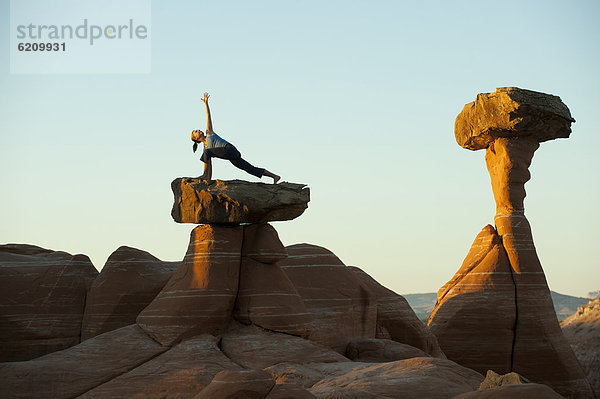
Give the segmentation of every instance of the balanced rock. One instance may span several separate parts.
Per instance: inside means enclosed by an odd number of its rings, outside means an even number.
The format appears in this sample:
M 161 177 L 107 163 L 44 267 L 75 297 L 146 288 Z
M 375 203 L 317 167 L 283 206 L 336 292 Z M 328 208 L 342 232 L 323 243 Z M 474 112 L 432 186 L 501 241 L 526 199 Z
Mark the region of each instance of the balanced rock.
M 347 344 L 354 339 L 375 337 L 377 317 L 377 303 L 374 295 L 337 256 L 327 249 L 309 244 L 298 244 L 287 247 L 288 257 L 278 263 L 291 281 L 303 300 L 314 321 L 313 328 L 309 339 L 344 354 Z
M 216 337 L 207 334 L 203 334 L 180 343 L 167 351 L 131 370 L 83 394 L 78 398 L 85 399 L 156 398 L 192 398 L 208 385 L 216 374 L 224 370 L 241 371 L 241 367 L 231 361 L 218 349 Z
M 461 267 L 449 282 L 439 289 L 436 306 L 431 314 L 428 325 L 431 331 L 437 336 L 439 344 L 448 358 L 462 365 L 483 373 L 490 369 L 503 373 L 511 372 L 512 350 L 516 317 L 515 287 L 512 277 L 510 264 L 500 238 L 492 226 L 488 224 L 476 237 Z
M 52 352 L 68 348 L 79 343 L 87 290 L 98 273 L 86 255 L 72 255 L 65 252 L 57 252 L 30 245 L 8 244 L 0 246 L 0 277 L 2 284 L 0 297 L 0 361 L 17 361 L 31 359 Z
M 179 262 L 163 262 L 147 252 L 133 248 L 122 246 L 110 255 L 99 276 L 94 280 L 87 296 L 81 336 L 82 341 L 102 333 L 135 323 L 136 317 L 156 296 L 179 266 Z
M 309 188 L 302 184 L 287 183 L 287 182 L 276 184 L 254 183 L 239 180 L 225 181 L 218 180 L 212 181 L 190 178 L 177 178 L 171 184 L 174 195 L 174 203 L 172 211 L 172 216 L 175 221 L 181 223 L 210 224 L 226 224 L 255 223 L 273 221 L 291 220 L 299 216 L 307 209 L 310 198 Z
M 490 176 L 496 207 L 495 225 L 510 265 L 510 275 L 514 282 L 515 314 L 514 336 L 510 354 L 510 371 L 515 371 L 534 382 L 548 385 L 567 398 L 593 398 L 594 394 L 574 354 L 560 329 L 544 273 L 535 249 L 530 225 L 524 214 L 525 183 L 530 179 L 529 167 L 534 153 L 539 147 L 540 142 L 561 137 L 569 137 L 570 125 L 574 120 L 566 107 L 558 97 L 512 88 L 500 89 L 492 95 L 480 95 L 474 104 L 468 104 L 458 117 L 455 126 L 455 136 L 459 145 L 474 150 L 486 148 L 485 160 Z M 492 300 L 488 308 L 493 306 Z M 477 274 L 472 277 L 477 280 Z
M 431 333 L 427 327 L 419 319 L 404 297 L 383 286 L 370 276 L 358 267 L 348 267 L 370 291 L 376 296 L 377 310 L 377 328 L 375 338 L 389 339 L 418 348 L 432 356 L 441 357 L 445 357 L 439 345 L 435 335 Z
M 600 399 L 600 298 L 589 301 L 588 304 L 579 307 L 576 313 L 564 320 L 561 324 L 562 331 L 573 349 L 593 388 L 596 392 L 596 396 Z
M 473 150 L 484 149 L 498 137 L 525 137 L 530 136 L 538 142 L 569 137 L 571 131 L 570 124 L 575 121 L 572 117 L 568 108 L 558 96 L 512 87 L 500 87 L 493 93 L 480 93 L 474 102 L 466 104 L 456 119 L 455 124 L 455 136 L 459 146 Z
M 1 396 L 7 398 L 45 398 L 62 399 L 73 398 L 107 381 L 124 373 L 149 360 L 167 349 L 154 341 L 135 324 L 105 333 L 87 340 L 80 344 L 64 350 L 55 352 L 29 361 L 5 363 L 0 364 L 0 380 L 2 384 Z
M 156 297 L 137 317 L 137 324 L 152 337 L 163 345 L 171 345 L 180 340 L 204 333 L 217 335 L 223 332 L 230 321 L 238 289 L 243 231 L 243 226 L 234 226 L 200 225 L 191 232 L 190 241 L 185 257 L 181 265 Z

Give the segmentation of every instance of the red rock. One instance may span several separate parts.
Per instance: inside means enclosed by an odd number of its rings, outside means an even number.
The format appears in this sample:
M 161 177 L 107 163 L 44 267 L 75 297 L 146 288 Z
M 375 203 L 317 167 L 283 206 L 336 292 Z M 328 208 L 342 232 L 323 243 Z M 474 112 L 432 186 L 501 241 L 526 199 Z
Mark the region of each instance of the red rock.
M 265 223 L 253 224 L 244 227 L 244 240 L 242 250 L 242 256 L 250 258 L 258 262 L 269 264 L 278 262 L 283 259 L 287 258 L 287 252 L 284 246 L 279 239 L 277 231 L 269 224 Z
M 296 385 L 290 384 L 282 384 L 280 385 L 275 385 L 268 394 L 265 399 L 315 399 L 317 398 L 305 389 Z
M 238 180 L 225 181 L 219 180 L 209 181 L 193 178 L 177 178 L 170 184 L 174 195 L 174 203 L 172 211 L 172 217 L 177 223 L 216 224 L 261 223 L 270 221 L 285 220 L 291 220 L 299 216 L 307 209 L 310 198 L 310 190 L 305 185 L 285 182 L 277 184 L 254 183 Z
M 264 399 L 276 383 L 269 374 L 261 370 L 253 370 L 231 371 L 226 370 L 219 373 L 213 378 L 212 382 L 197 395 L 196 394 L 195 399 L 239 399 L 243 398 L 248 399 Z
M 470 392 L 458 395 L 451 399 L 565 399 L 549 387 L 545 385 L 531 383 L 533 384 L 513 385 L 507 385 L 496 388 L 479 391 Z
M 348 344 L 346 351 L 346 356 L 351 360 L 363 362 L 387 362 L 406 359 L 416 357 L 426 357 L 430 355 L 417 348 L 391 340 L 383 339 L 371 338 L 369 339 L 363 339 L 352 341 Z
M 102 333 L 135 323 L 136 317 L 156 296 L 163 287 L 179 265 L 179 263 L 163 262 L 147 252 L 133 248 L 122 246 L 110 255 L 99 276 L 95 279 L 87 296 L 81 336 L 83 340 L 87 339 Z
M 325 397 L 331 390 L 340 389 L 361 391 L 388 398 L 409 399 L 448 399 L 461 393 L 476 390 L 483 379 L 483 375 L 445 359 L 427 357 L 425 358 L 415 358 L 393 362 L 376 364 L 354 370 L 341 376 L 329 378 L 316 383 L 309 391 L 318 397 Z
M 48 354 L 33 360 L 0 364 L 0 377 L 4 397 L 16 398 L 49 398 L 58 399 L 75 397 L 113 378 L 130 370 L 154 357 L 167 349 L 158 344 L 150 338 L 136 325 L 131 325 L 89 339 L 80 344 L 64 350 Z
M 377 298 L 377 331 L 375 337 L 378 338 L 389 339 L 418 348 L 433 356 L 440 357 L 445 357 L 435 337 L 417 316 L 406 300 L 401 296 L 383 286 L 362 270 L 356 267 L 348 267 Z
M 238 288 L 240 260 L 243 232 L 243 227 L 239 226 L 233 227 L 201 225 L 192 230 L 189 247 L 182 264 L 157 296 L 137 317 L 137 324 L 152 337 L 164 345 L 171 345 L 180 340 L 196 335 L 206 333 L 217 335 L 223 332 L 230 321 Z
M 216 346 L 217 338 L 206 334 L 182 342 L 165 352 L 132 370 L 113 379 L 85 393 L 78 398 L 84 399 L 153 398 L 192 398 L 208 385 L 216 374 L 224 370 L 241 371 L 240 367 L 229 360 Z
M 596 397 L 600 397 L 600 298 L 591 301 L 587 304 L 578 308 L 577 312 L 563 321 L 561 325 L 562 330 L 586 374 L 589 381 L 596 393 Z
M 511 273 L 511 267 L 501 241 L 493 227 L 488 224 L 476 237 L 461 267 L 449 282 L 440 288 L 436 305 L 429 319 L 429 327 L 437 337 L 442 349 L 448 358 L 464 366 L 483 373 L 491 369 L 503 374 L 512 371 L 511 361 L 516 315 L 515 288 Z
M 63 252 L 57 252 L 30 245 L 9 244 L 0 246 L 0 277 L 2 284 L 0 297 L 0 361 L 16 361 L 32 359 L 45 354 L 67 348 L 79 343 L 87 288 L 98 273 L 86 255 L 73 255 Z
M 278 363 L 287 362 L 303 363 L 314 362 L 338 362 L 348 361 L 348 359 L 336 352 L 330 350 L 313 342 L 295 336 L 267 331 L 254 326 L 245 326 L 232 329 L 223 335 L 221 342 L 221 350 L 234 362 L 246 368 L 253 369 L 261 369 Z
M 314 327 L 309 339 L 344 354 L 348 342 L 360 338 L 371 338 L 375 337 L 377 314 L 377 305 L 375 296 L 333 253 L 324 248 L 308 244 L 300 244 L 287 247 L 288 258 L 278 262 L 294 285 L 312 316 L 314 321 Z
M 249 258 L 244 258 L 241 265 L 239 289 L 234 313 L 234 317 L 241 322 L 247 324 L 251 323 L 266 329 L 304 337 L 308 336 L 312 329 L 312 316 L 307 310 L 300 296 L 287 276 L 277 264 L 266 264 L 257 262 Z

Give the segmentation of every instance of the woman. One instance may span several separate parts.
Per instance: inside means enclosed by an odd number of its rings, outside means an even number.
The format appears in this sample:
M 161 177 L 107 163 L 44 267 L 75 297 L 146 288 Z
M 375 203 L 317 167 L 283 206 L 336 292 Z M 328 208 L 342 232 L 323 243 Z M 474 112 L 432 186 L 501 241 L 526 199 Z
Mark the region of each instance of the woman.
M 231 144 L 216 134 L 213 129 L 210 111 L 208 101 L 209 97 L 209 93 L 204 93 L 202 100 L 205 104 L 207 119 L 207 123 L 206 134 L 199 130 L 194 130 L 191 135 L 193 143 L 193 151 L 196 152 L 199 143 L 204 143 L 204 150 L 201 159 L 204 163 L 204 174 L 198 178 L 211 181 L 212 173 L 212 165 L 211 158 L 215 157 L 228 160 L 235 166 L 259 178 L 265 176 L 273 178 L 275 185 L 281 177 L 263 168 L 257 168 L 241 158 L 240 152 Z

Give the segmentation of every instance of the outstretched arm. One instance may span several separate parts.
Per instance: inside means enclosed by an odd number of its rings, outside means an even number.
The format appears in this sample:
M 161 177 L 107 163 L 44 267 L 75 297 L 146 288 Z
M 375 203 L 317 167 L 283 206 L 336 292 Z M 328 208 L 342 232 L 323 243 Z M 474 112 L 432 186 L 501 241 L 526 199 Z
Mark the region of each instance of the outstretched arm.
M 210 97 L 208 93 L 205 92 L 203 97 L 202 100 L 205 104 L 207 119 L 207 126 L 206 130 L 207 134 L 210 133 L 208 132 L 213 133 L 213 129 L 211 115 L 209 106 L 208 101 L 209 97 Z

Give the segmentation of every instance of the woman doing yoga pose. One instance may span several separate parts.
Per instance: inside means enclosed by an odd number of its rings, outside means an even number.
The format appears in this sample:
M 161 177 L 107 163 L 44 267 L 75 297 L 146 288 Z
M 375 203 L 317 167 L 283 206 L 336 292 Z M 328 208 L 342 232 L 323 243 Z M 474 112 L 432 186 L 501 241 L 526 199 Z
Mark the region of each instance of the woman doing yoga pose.
M 252 165 L 242 158 L 240 152 L 231 144 L 216 134 L 213 129 L 209 105 L 208 102 L 209 94 L 205 92 L 202 100 L 205 104 L 207 119 L 207 123 L 206 134 L 199 130 L 192 131 L 191 138 L 193 142 L 193 151 L 196 152 L 199 143 L 204 143 L 204 150 L 200 159 L 204 162 L 204 174 L 198 178 L 210 181 L 212 176 L 212 163 L 211 159 L 214 157 L 228 160 L 235 166 L 259 178 L 265 176 L 273 178 L 275 184 L 280 180 L 279 176 L 263 168 L 259 168 Z

